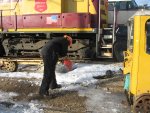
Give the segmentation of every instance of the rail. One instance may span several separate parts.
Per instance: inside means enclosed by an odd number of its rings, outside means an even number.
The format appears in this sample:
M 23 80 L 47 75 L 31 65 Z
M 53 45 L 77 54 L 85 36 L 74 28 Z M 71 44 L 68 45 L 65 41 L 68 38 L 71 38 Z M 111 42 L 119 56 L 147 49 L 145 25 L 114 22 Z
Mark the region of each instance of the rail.
M 2 18 L 3 14 L 2 16 L 2 10 L 0 10 L 0 14 L 1 24 L 0 23 L 1 27 L 2 31 L 3 29 L 3 22 Z
M 17 3 L 16 3 L 14 8 L 10 9 L 0 10 L 0 16 L 1 22 L 0 20 L 1 25 L 1 29 L 3 32 L 3 11 L 8 11 L 15 10 L 19 2 L 19 0 L 17 0 Z M 15 19 L 15 32 L 17 29 L 17 22 L 16 11 L 15 13 L 14 19 L 15 17 L 14 21 Z
M 17 0 L 17 3 L 16 3 L 14 8 L 10 9 L 0 10 L 3 11 L 15 10 L 19 2 L 19 0 Z

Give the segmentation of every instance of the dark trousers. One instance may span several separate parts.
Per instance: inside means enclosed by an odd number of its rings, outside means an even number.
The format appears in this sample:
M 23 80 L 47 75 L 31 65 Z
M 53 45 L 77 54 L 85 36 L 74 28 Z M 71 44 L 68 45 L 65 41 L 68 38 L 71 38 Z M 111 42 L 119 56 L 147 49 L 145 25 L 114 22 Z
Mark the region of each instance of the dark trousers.
M 44 73 L 43 78 L 40 89 L 40 93 L 44 93 L 48 91 L 50 89 L 48 88 L 55 89 L 53 88 L 57 87 L 57 83 L 55 74 L 55 70 L 56 64 L 58 60 L 58 56 L 56 52 L 52 50 L 51 51 L 47 51 L 47 49 L 43 49 L 42 51 L 42 55 L 44 66 Z

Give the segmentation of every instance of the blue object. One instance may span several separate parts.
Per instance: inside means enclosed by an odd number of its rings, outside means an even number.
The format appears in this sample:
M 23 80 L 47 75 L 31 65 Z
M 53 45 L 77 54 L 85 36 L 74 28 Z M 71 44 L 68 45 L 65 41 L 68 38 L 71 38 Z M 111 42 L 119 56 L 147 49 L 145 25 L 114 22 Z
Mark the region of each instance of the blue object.
M 130 74 L 128 74 L 126 75 L 125 76 L 124 89 L 128 91 L 129 91 L 130 81 Z
M 50 16 L 51 20 L 56 21 L 58 20 L 58 15 L 52 15 Z

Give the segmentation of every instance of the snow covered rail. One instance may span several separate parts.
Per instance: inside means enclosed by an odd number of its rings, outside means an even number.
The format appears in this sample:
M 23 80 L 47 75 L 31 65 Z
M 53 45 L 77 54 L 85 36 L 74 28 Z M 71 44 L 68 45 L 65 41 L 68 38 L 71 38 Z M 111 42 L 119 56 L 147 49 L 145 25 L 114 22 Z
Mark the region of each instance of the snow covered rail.
M 11 57 L 13 58 L 8 57 L 10 58 L 6 57 L 1 57 L 0 60 L 0 67 L 1 69 L 6 71 L 13 72 L 17 71 L 18 67 L 19 64 L 28 65 L 42 65 L 43 63 L 42 58 L 30 58 L 32 57 L 26 58 L 19 58 Z M 91 62 L 92 62 L 92 61 L 88 59 L 80 60 L 76 60 L 72 59 L 73 62 L 81 62 L 79 63 L 84 62 L 84 63 L 87 62 L 85 63 Z M 58 60 L 62 61 L 62 59 L 60 59 Z
M 4 58 L 0 58 L 0 65 L 2 70 L 5 70 L 11 72 L 17 71 L 18 67 L 18 64 L 22 64 L 35 65 L 41 65 L 43 63 L 41 58 L 12 58 L 2 57 Z

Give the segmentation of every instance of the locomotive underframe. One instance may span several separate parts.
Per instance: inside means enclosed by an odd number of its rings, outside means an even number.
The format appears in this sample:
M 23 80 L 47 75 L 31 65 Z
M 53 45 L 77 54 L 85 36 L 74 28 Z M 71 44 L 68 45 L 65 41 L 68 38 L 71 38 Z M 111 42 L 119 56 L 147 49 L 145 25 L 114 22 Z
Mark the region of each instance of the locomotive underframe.
M 65 33 L 3 33 L 5 34 L 1 34 L 1 45 L 0 52 L 1 50 L 0 56 L 3 57 L 10 57 L 15 58 L 13 57 L 22 58 L 30 58 L 28 57 L 35 58 L 39 58 L 40 56 L 40 51 L 43 46 L 50 40 L 53 38 L 62 37 L 63 37 Z M 88 35 L 84 33 L 69 33 L 69 34 L 73 39 L 73 43 L 72 47 L 69 48 L 68 57 L 75 59 L 93 58 L 95 56 L 96 40 L 96 34 L 94 33 L 89 33 Z

